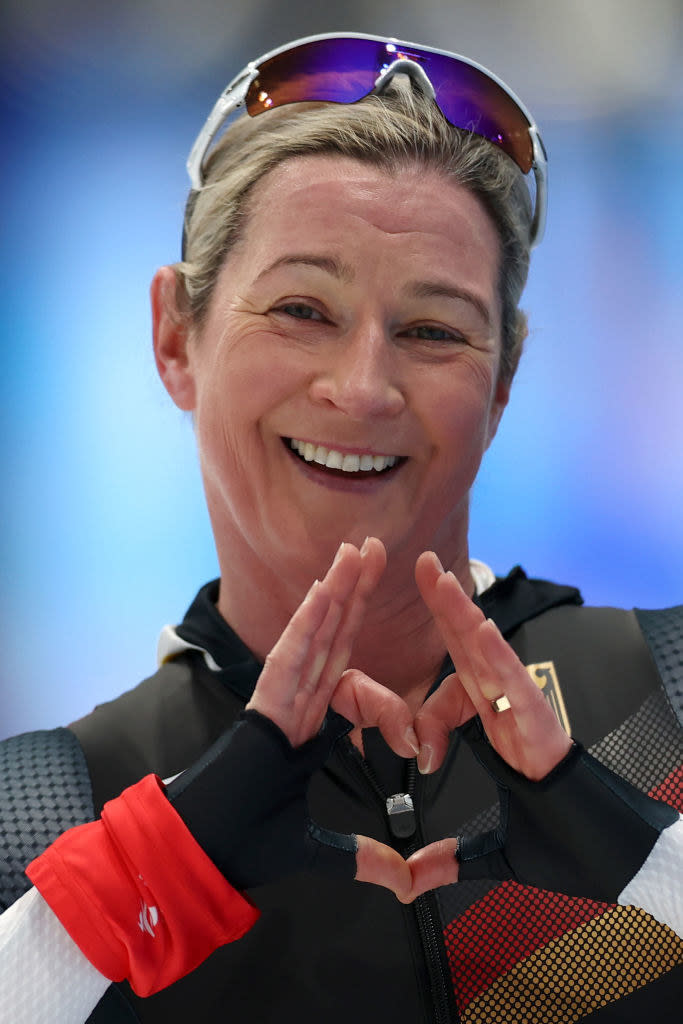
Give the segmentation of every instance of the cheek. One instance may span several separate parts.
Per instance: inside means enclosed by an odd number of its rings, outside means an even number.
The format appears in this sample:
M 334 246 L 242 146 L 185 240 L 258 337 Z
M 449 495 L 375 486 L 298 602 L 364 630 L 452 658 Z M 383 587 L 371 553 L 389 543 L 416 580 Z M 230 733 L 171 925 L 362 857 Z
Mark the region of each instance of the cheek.
M 203 365 L 195 415 L 195 428 L 200 452 L 206 469 L 214 474 L 238 472 L 242 475 L 248 474 L 263 464 L 267 446 L 274 439 L 270 423 L 278 412 L 303 387 L 300 368 L 290 366 L 287 360 L 275 358 L 271 347 L 255 336 L 249 339 L 241 338 L 238 345 L 224 345 Z
M 440 432 L 446 446 L 457 446 L 463 456 L 469 447 L 475 452 L 482 447 L 488 437 L 490 417 L 494 394 L 494 376 L 495 368 L 488 364 L 484 365 L 476 360 L 471 360 L 466 373 L 459 373 L 452 387 L 433 388 L 433 398 L 431 406 L 433 423 Z

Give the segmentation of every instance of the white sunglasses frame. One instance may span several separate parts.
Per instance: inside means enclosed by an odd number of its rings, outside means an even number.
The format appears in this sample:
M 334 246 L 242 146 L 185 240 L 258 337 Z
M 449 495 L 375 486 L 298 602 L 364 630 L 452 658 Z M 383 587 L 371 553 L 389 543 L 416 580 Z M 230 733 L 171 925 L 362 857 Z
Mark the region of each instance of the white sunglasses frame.
M 262 64 L 279 54 L 304 44 L 329 39 L 362 39 L 400 48 L 411 48 L 448 57 L 470 66 L 487 76 L 506 92 L 529 122 L 529 133 L 532 145 L 532 166 L 535 182 L 534 210 L 530 234 L 530 248 L 537 247 L 544 235 L 547 211 L 547 156 L 537 124 L 527 108 L 517 96 L 498 76 L 482 65 L 459 54 L 392 38 L 349 32 L 345 33 L 326 33 L 300 38 L 276 48 L 250 62 L 230 81 L 217 100 L 191 148 L 186 164 L 193 193 L 198 191 L 203 187 L 202 169 L 205 158 L 215 138 L 231 114 L 244 104 L 249 87 L 258 74 Z M 379 93 L 398 72 L 407 73 L 436 101 L 434 89 L 425 70 L 414 61 L 407 58 L 399 58 L 379 74 L 372 91 Z

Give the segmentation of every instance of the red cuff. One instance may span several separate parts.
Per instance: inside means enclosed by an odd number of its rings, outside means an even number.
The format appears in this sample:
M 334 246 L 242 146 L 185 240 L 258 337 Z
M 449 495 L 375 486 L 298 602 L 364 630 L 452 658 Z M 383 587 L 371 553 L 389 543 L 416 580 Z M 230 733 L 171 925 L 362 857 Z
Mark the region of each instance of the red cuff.
M 258 919 L 260 913 L 242 894 L 233 889 L 196 841 L 166 797 L 160 779 L 150 774 L 103 807 L 102 819 L 67 831 L 25 870 L 27 874 L 86 957 L 105 976 L 116 982 L 126 978 L 139 996 L 152 995 L 192 971 L 218 947 L 242 937 Z

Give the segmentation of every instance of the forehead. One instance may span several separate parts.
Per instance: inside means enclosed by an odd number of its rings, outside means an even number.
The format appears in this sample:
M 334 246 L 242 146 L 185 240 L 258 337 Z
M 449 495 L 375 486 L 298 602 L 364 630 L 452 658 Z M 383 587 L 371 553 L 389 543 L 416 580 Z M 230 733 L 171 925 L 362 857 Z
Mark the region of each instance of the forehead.
M 475 276 L 497 291 L 500 248 L 497 231 L 484 207 L 475 195 L 434 168 L 411 166 L 391 171 L 344 157 L 312 156 L 287 160 L 263 177 L 252 194 L 239 254 L 255 265 L 306 245 L 363 262 L 385 258 L 400 260 L 401 264 L 418 259 L 428 269 L 463 276 Z

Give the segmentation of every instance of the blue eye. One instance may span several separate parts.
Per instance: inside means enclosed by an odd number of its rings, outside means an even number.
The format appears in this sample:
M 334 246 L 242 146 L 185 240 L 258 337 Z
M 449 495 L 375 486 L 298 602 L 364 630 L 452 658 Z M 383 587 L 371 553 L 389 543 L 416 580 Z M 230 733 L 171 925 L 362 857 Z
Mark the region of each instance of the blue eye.
M 295 318 L 305 320 L 323 319 L 322 315 L 319 311 L 308 305 L 303 303 L 286 303 L 277 310 Z
M 440 327 L 427 325 L 420 325 L 409 330 L 406 333 L 419 339 L 419 340 L 437 342 L 462 342 L 464 339 L 459 335 Z

